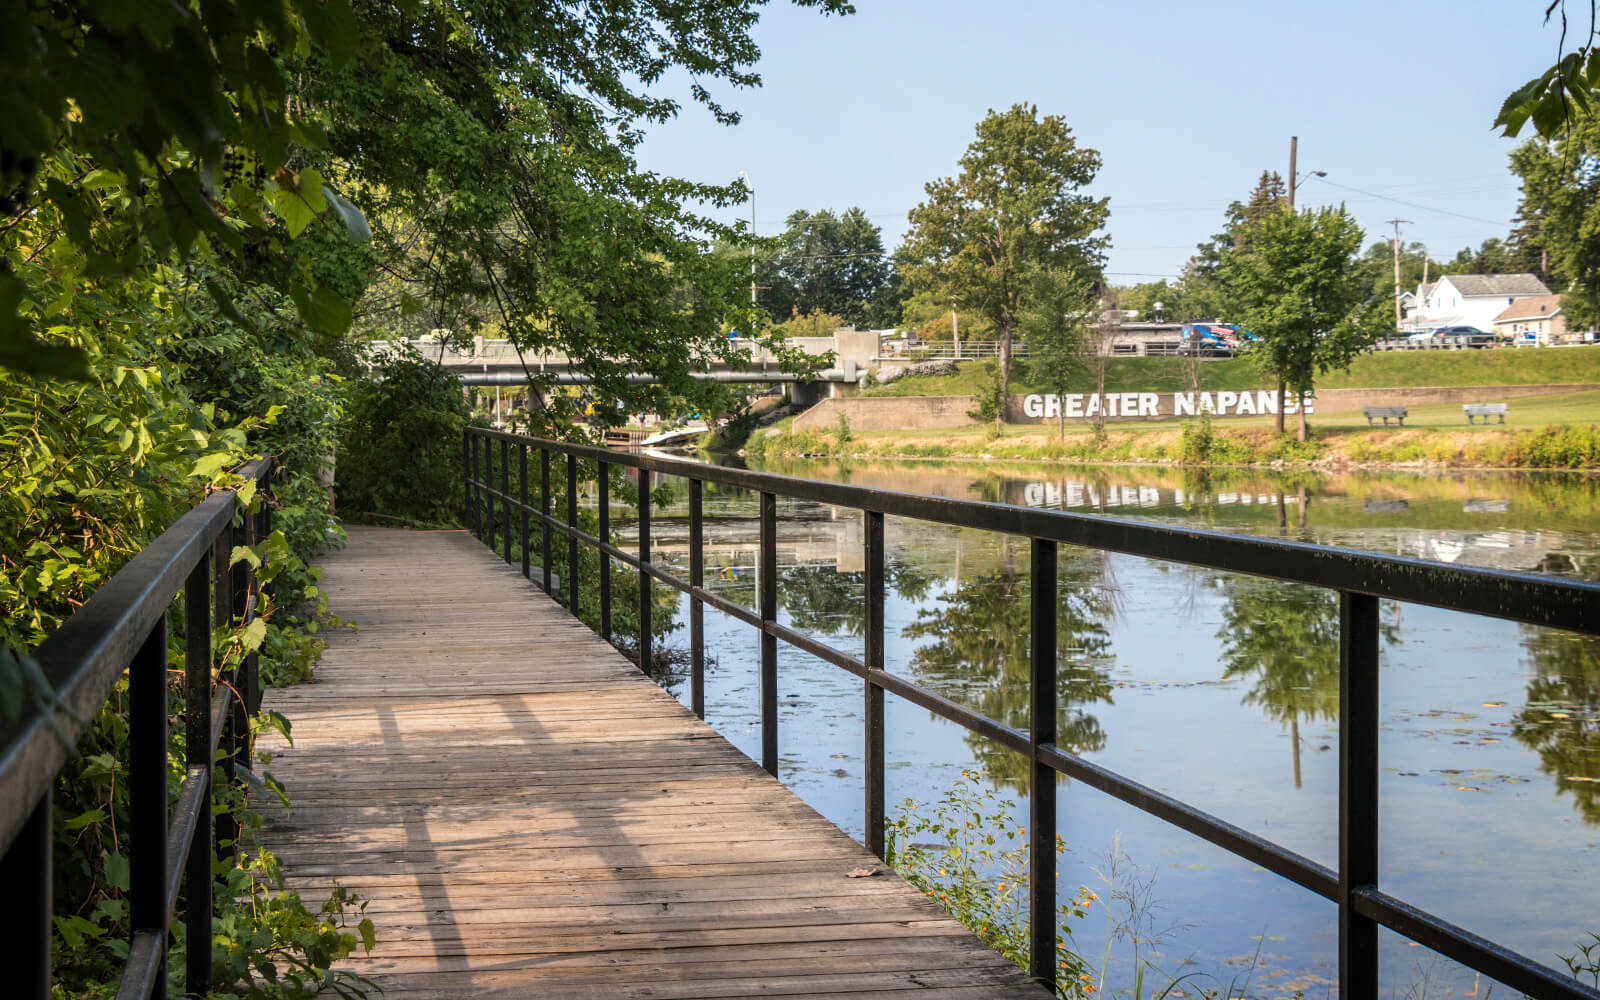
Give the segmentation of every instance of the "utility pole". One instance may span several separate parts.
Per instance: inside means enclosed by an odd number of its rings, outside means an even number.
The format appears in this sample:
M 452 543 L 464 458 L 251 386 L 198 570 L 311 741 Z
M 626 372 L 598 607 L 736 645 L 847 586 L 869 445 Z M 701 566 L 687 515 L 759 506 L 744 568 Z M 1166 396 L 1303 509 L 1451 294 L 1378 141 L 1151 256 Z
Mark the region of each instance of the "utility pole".
M 1297 171 L 1297 136 L 1291 136 L 1290 146 L 1288 180 L 1288 208 L 1291 213 L 1295 210 L 1296 181 Z
M 1388 221 L 1394 226 L 1393 251 L 1394 285 L 1395 325 L 1397 332 L 1402 321 L 1400 271 L 1400 224 L 1411 224 L 1412 220 L 1395 218 Z
M 756 230 L 756 217 L 755 190 L 752 184 L 750 192 L 751 214 L 751 228 L 750 232 L 752 241 L 750 253 L 750 299 L 752 310 L 752 324 L 754 323 L 755 311 L 757 304 L 757 300 L 754 238 Z
M 952 330 L 954 345 L 954 357 L 960 360 L 960 347 L 958 317 L 957 304 L 958 300 L 957 296 L 952 295 Z

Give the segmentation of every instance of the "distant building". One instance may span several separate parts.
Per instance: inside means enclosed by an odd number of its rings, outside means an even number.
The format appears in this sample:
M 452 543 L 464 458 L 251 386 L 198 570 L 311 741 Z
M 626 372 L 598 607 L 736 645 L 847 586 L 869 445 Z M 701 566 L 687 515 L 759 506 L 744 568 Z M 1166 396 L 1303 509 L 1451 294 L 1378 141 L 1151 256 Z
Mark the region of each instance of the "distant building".
M 1491 331 L 1499 315 L 1519 300 L 1535 297 L 1549 297 L 1551 292 L 1536 275 L 1529 273 L 1496 275 L 1478 275 L 1456 274 L 1442 276 L 1438 281 L 1419 285 L 1412 308 L 1401 326 L 1411 332 L 1422 331 L 1441 326 L 1472 326 L 1484 331 Z
M 1567 337 L 1566 321 L 1562 311 L 1561 296 L 1553 294 L 1520 299 L 1507 306 L 1494 320 L 1494 332 L 1502 336 L 1520 339 L 1531 333 L 1542 346 L 1565 341 Z

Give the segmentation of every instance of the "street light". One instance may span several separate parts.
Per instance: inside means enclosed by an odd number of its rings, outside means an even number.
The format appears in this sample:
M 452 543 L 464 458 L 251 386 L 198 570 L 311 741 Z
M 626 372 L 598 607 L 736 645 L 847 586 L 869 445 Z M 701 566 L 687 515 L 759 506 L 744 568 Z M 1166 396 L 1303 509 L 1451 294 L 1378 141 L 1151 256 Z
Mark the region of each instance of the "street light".
M 1293 212 L 1295 205 L 1295 194 L 1300 181 L 1308 177 L 1325 178 L 1328 172 L 1324 170 L 1310 170 L 1301 172 L 1291 176 L 1288 195 L 1288 207 Z

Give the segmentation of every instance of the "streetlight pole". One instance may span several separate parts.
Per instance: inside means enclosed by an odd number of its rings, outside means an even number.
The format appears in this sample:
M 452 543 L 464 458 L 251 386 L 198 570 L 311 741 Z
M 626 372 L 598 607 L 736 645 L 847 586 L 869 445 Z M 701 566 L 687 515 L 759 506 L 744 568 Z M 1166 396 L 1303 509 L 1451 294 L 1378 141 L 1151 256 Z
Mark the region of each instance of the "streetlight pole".
M 754 337 L 754 330 L 755 312 L 757 304 L 757 294 L 755 260 L 755 248 L 754 244 L 756 220 L 755 191 L 753 184 L 749 184 L 749 175 L 744 171 L 740 171 L 738 176 L 747 181 L 750 194 L 750 236 L 751 240 L 750 251 L 750 296 L 751 312 L 750 323 L 751 327 L 750 336 Z
M 1288 206 L 1291 213 L 1295 210 L 1295 198 L 1297 182 L 1297 136 L 1291 136 L 1289 161 Z
M 957 302 L 958 302 L 958 296 L 952 295 L 952 330 L 954 345 L 954 358 L 960 360 L 960 347 Z

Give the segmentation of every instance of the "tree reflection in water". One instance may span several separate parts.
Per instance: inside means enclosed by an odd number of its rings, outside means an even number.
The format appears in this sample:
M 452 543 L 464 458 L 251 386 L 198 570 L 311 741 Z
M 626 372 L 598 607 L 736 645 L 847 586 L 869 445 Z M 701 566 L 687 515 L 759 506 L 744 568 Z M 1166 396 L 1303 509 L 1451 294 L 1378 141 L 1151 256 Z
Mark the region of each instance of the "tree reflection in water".
M 1541 771 L 1555 777 L 1558 790 L 1572 795 L 1574 804 L 1586 822 L 1600 824 L 1600 637 L 1532 628 L 1525 630 L 1524 645 L 1533 674 L 1528 684 L 1525 706 L 1513 717 L 1512 732 L 1516 739 L 1539 756 Z
M 865 572 L 841 572 L 829 565 L 796 565 L 780 568 L 778 576 L 779 602 L 790 618 L 790 625 L 797 630 L 813 635 L 861 637 L 865 631 Z M 886 561 L 885 576 L 888 587 L 905 600 L 919 602 L 925 598 L 937 581 L 931 574 L 906 562 L 891 559 Z
M 1226 602 L 1218 638 L 1223 641 L 1224 680 L 1254 679 L 1254 684 L 1242 703 L 1260 706 L 1269 717 L 1290 727 L 1294 787 L 1302 785 L 1299 722 L 1339 718 L 1339 601 L 1337 593 L 1326 589 L 1248 577 L 1230 577 L 1225 584 Z M 1393 642 L 1393 629 L 1388 627 L 1385 634 Z
M 925 610 L 901 632 L 906 639 L 932 639 L 914 651 L 910 667 L 917 682 L 1009 726 L 1026 729 L 1029 724 L 1030 626 L 1030 578 L 1007 560 L 1002 568 L 959 583 L 954 593 L 939 597 L 939 607 Z M 1102 622 L 1110 614 L 1112 603 L 1103 554 L 1061 547 L 1057 591 L 1058 644 L 1057 651 L 1058 745 L 1073 752 L 1096 751 L 1104 748 L 1107 738 L 1099 721 L 1084 707 L 1112 701 L 1109 674 L 1110 639 Z M 1026 760 L 970 733 L 965 740 L 992 779 L 1023 792 L 1028 786 Z

